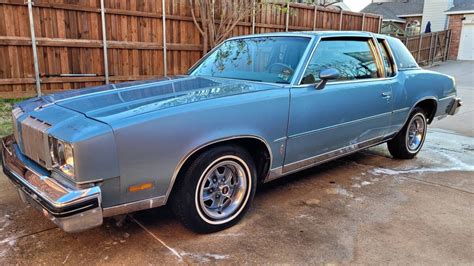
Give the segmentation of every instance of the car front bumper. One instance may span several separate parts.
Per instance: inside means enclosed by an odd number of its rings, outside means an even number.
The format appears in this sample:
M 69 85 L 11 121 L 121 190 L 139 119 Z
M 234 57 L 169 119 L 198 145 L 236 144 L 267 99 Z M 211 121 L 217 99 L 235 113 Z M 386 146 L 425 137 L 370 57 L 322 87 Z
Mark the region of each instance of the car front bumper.
M 71 185 L 64 184 L 51 177 L 50 173 L 30 160 L 21 153 L 17 144 L 16 144 L 13 136 L 9 136 L 2 139 L 2 163 L 3 171 L 10 180 L 17 186 L 20 197 L 23 201 L 30 204 L 41 212 L 63 230 L 67 232 L 77 232 L 92 228 L 101 225 L 103 221 L 103 217 L 101 205 L 101 191 L 98 186 L 94 186 L 87 188 L 77 188 Z

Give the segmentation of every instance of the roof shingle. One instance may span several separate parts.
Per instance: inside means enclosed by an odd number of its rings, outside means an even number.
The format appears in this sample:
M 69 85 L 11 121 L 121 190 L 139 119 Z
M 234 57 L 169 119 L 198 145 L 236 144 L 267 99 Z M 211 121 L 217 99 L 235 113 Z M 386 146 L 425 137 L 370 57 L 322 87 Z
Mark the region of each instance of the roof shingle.
M 389 2 L 381 2 L 371 3 L 360 12 L 377 14 L 382 15 L 384 19 L 397 20 L 404 21 L 404 19 L 397 17 L 401 15 L 419 14 L 423 14 L 423 8 L 424 0 L 396 0 Z M 465 0 L 468 1 L 474 1 L 472 0 Z
M 474 0 L 454 0 L 454 6 L 448 10 L 447 11 L 447 12 L 466 11 L 473 11 L 474 9 Z

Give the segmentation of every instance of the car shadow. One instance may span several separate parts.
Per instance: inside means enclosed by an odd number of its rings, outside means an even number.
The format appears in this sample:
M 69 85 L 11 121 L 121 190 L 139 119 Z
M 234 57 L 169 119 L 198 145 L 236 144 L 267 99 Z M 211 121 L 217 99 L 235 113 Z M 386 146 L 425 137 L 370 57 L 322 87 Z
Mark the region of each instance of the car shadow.
M 338 186 L 351 181 L 347 175 L 341 175 L 347 167 L 361 165 L 372 167 L 369 165 L 365 165 L 364 162 L 371 161 L 375 159 L 389 159 L 390 157 L 383 149 L 375 148 L 376 149 L 365 150 L 331 161 L 297 172 L 263 184 L 259 184 L 254 200 L 257 204 L 265 198 L 270 197 L 277 193 L 285 193 L 285 187 L 296 187 L 310 183 L 318 182 L 318 189 L 324 190 Z M 179 233 L 185 238 L 191 237 L 196 234 L 182 226 L 180 222 L 175 218 L 170 206 L 166 205 L 161 207 L 137 212 L 130 214 L 141 222 L 148 228 L 156 229 L 160 228 L 160 234 L 168 232 Z M 130 222 L 133 222 L 133 219 L 126 219 Z M 248 211 L 252 214 L 252 208 Z

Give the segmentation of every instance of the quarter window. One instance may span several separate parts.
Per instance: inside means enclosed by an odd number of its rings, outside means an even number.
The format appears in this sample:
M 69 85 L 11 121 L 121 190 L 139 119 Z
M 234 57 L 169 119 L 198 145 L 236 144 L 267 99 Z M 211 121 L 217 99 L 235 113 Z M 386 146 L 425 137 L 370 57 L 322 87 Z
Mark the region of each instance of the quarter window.
M 301 84 L 312 84 L 319 81 L 319 74 L 322 70 L 332 68 L 337 69 L 340 73 L 339 81 L 350 80 L 357 80 L 374 78 L 378 78 L 378 71 L 373 51 L 368 39 L 327 39 L 320 42 L 304 74 Z
M 414 68 L 418 68 L 418 65 L 416 61 L 413 57 L 409 50 L 407 48 L 399 39 L 395 38 L 387 38 L 387 42 L 388 42 L 395 58 L 397 64 L 398 70 L 401 70 Z

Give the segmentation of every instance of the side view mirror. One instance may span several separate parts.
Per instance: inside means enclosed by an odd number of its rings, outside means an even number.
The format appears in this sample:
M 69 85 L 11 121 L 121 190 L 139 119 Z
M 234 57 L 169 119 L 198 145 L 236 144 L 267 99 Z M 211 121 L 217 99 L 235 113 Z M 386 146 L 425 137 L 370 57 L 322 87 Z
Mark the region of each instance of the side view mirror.
M 333 68 L 328 68 L 330 69 L 325 69 L 321 71 L 319 75 L 320 83 L 317 84 L 316 87 L 317 90 L 320 90 L 324 88 L 327 82 L 327 81 L 332 80 L 338 79 L 340 75 L 339 71 L 338 70 Z

